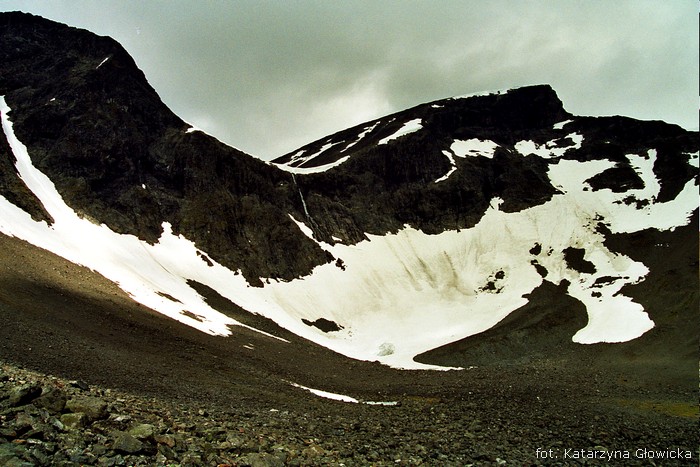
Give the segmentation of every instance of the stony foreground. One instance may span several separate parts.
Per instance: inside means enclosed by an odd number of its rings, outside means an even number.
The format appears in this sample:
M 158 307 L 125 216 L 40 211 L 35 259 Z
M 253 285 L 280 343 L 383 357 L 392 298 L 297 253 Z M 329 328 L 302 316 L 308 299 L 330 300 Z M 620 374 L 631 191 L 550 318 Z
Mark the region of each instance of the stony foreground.
M 491 412 L 488 404 L 447 402 L 436 399 L 408 397 L 397 407 L 369 406 L 322 400 L 322 404 L 310 403 L 307 410 L 281 408 L 239 407 L 222 412 L 199 401 L 183 402 L 136 395 L 48 376 L 3 363 L 0 374 L 0 466 L 154 465 L 175 466 L 389 465 L 645 465 L 697 465 L 697 419 L 682 413 L 683 407 L 666 407 L 669 417 L 644 416 L 631 410 L 624 418 L 620 412 L 562 413 L 556 417 L 544 406 L 536 407 L 546 396 L 503 409 L 491 419 L 475 418 Z

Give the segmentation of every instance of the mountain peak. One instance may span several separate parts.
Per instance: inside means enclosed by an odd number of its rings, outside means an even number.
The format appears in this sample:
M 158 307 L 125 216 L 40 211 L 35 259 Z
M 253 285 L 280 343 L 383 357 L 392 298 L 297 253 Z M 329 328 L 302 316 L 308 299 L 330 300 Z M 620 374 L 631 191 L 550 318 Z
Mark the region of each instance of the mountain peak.
M 552 87 L 548 85 L 535 85 L 508 90 L 474 94 L 443 99 L 423 104 L 374 120 L 367 122 L 318 140 L 280 157 L 272 161 L 285 170 L 300 173 L 315 173 L 330 169 L 349 159 L 350 155 L 373 145 L 386 144 L 412 132 L 416 138 L 428 135 L 433 138 L 439 138 L 446 134 L 459 136 L 469 134 L 501 132 L 520 132 L 548 128 L 558 122 L 568 119 L 571 115 L 564 110 L 563 104 Z

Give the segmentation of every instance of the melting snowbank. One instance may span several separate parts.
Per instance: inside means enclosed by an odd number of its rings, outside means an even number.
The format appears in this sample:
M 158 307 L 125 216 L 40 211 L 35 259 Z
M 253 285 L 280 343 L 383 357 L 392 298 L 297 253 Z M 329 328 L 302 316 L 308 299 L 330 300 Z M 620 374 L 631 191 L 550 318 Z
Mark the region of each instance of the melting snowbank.
M 354 403 L 370 405 L 387 406 L 395 406 L 399 403 L 395 401 L 365 401 L 354 398 L 353 397 L 311 388 L 295 383 L 289 382 L 290 385 L 302 389 L 320 397 L 343 402 L 350 403 Z

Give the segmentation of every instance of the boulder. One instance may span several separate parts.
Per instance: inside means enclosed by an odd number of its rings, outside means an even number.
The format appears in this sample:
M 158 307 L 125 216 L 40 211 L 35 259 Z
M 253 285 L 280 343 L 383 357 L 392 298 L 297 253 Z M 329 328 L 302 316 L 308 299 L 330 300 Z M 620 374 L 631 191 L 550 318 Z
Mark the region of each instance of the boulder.
M 67 410 L 73 413 L 82 413 L 92 420 L 102 419 L 108 416 L 107 403 L 98 398 L 89 396 L 78 396 L 80 397 L 75 397 L 67 401 L 66 406 Z

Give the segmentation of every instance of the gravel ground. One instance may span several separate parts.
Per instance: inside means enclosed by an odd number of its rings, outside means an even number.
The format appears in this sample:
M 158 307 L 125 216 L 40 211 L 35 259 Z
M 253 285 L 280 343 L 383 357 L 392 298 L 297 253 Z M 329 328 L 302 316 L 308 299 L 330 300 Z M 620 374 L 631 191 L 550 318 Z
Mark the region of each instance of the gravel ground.
M 244 407 L 226 406 L 199 400 L 183 401 L 134 395 L 128 392 L 92 386 L 83 381 L 71 381 L 3 364 L 0 371 L 0 464 L 9 466 L 50 465 L 250 465 L 254 466 L 309 465 L 608 465 L 607 456 L 616 456 L 613 465 L 697 465 L 697 421 L 670 412 L 684 410 L 676 406 L 647 410 L 630 404 L 625 412 L 602 406 L 585 409 L 551 400 L 547 395 L 521 394 L 510 403 L 503 403 L 503 394 L 516 395 L 511 391 L 477 394 L 472 391 L 468 400 L 451 400 L 446 398 L 402 397 L 398 406 L 373 406 L 311 399 L 307 406 L 273 407 L 256 404 Z M 659 455 L 688 456 L 688 459 L 656 459 Z M 300 400 L 310 399 L 305 394 L 297 394 Z

